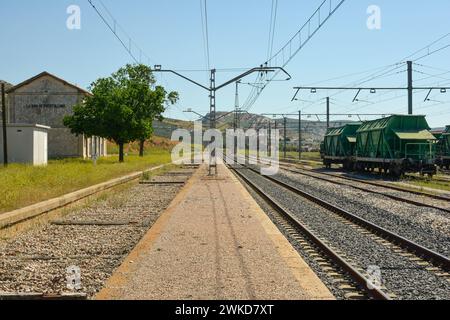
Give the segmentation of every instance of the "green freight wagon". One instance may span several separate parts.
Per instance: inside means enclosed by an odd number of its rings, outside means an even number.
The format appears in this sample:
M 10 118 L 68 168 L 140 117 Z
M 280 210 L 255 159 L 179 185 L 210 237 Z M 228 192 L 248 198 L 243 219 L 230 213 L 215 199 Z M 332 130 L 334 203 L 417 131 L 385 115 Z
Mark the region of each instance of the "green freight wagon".
M 356 143 L 356 133 L 361 124 L 362 123 L 353 123 L 337 128 L 332 128 L 328 130 L 323 142 L 321 156 L 322 156 L 323 164 L 328 168 L 330 168 L 332 164 L 342 164 L 345 170 L 351 170 L 353 167 Z
M 450 126 L 446 126 L 445 131 L 436 136 L 438 140 L 437 145 L 437 149 L 436 164 L 442 168 L 450 169 Z
M 357 132 L 356 159 L 356 169 L 361 171 L 366 170 L 372 171 L 377 168 L 382 172 L 389 173 L 394 176 L 399 176 L 405 173 L 412 172 L 419 172 L 422 174 L 432 175 L 436 173 L 435 159 L 436 155 L 436 138 L 430 133 L 428 124 L 424 116 L 416 115 L 394 115 L 389 117 L 372 121 L 368 121 L 361 125 Z

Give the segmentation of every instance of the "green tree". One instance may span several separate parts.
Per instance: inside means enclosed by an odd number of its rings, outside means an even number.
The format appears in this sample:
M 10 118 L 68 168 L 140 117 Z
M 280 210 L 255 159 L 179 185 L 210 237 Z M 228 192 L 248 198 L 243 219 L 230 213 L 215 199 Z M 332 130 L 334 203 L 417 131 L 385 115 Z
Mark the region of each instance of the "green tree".
M 154 90 L 152 90 L 146 102 L 141 104 L 136 111 L 140 119 L 143 119 L 141 125 L 141 129 L 138 137 L 137 138 L 140 144 L 139 153 L 140 157 L 144 155 L 144 149 L 145 141 L 149 139 L 153 133 L 153 121 L 156 120 L 163 121 L 163 116 L 161 115 L 165 112 L 167 104 L 174 104 L 178 101 L 179 97 L 178 92 L 173 92 L 167 93 L 164 88 L 160 86 L 156 86 Z
M 91 85 L 92 96 L 87 97 L 83 103 L 74 107 L 74 112 L 72 116 L 67 116 L 64 120 L 64 125 L 70 128 L 75 135 L 84 134 L 88 136 L 99 136 L 115 142 L 119 147 L 119 161 L 124 162 L 124 144 L 137 140 L 141 142 L 141 152 L 142 156 L 144 143 L 153 133 L 153 119 L 162 119 L 162 114 L 165 110 L 165 103 L 175 103 L 178 99 L 178 93 L 172 92 L 168 94 L 163 87 L 157 86 L 153 91 L 152 88 L 156 82 L 150 68 L 144 65 L 127 65 L 108 77 L 99 79 Z

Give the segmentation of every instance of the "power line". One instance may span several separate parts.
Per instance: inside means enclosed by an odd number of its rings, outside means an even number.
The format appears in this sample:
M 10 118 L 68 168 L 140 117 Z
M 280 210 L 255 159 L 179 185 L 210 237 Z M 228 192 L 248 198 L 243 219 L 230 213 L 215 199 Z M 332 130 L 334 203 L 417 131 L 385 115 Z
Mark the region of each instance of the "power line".
M 450 47 L 450 44 L 448 44 L 444 46 L 431 52 L 429 52 L 426 54 L 414 60 L 415 61 L 421 60 L 422 59 L 439 52 Z
M 417 61 L 433 54 L 441 51 L 449 47 L 450 45 L 446 45 L 436 50 L 430 51 L 430 48 L 438 43 L 444 39 L 450 36 L 450 33 L 448 33 L 432 42 L 426 46 L 416 51 L 410 55 L 402 59 L 398 63 L 388 66 L 383 70 L 379 71 L 375 73 L 371 76 L 369 76 L 348 84 L 345 86 L 358 86 L 365 83 L 378 79 L 390 76 L 397 73 L 389 74 L 392 72 L 399 69 L 401 67 L 395 67 L 396 66 L 403 65 L 407 59 L 409 59 L 427 50 L 428 52 L 413 61 Z M 331 96 L 332 97 L 337 96 L 345 91 L 340 91 Z M 428 79 L 430 78 L 417 79 L 416 82 Z M 387 71 L 386 70 L 388 69 L 393 66 L 395 68 Z M 388 94 L 393 91 L 389 91 L 383 94 Z M 328 81 L 324 81 L 320 83 L 327 82 Z M 432 75 L 429 76 L 432 77 Z
M 341 79 L 370 72 L 372 72 L 369 75 L 365 76 L 361 79 L 353 82 L 348 83 L 344 86 L 352 86 L 359 85 L 365 83 L 369 79 L 373 80 L 381 78 L 385 78 L 397 74 L 403 73 L 407 70 L 398 71 L 394 71 L 402 67 L 403 63 L 390 64 L 390 65 L 373 68 L 359 72 L 353 73 L 332 78 L 324 80 L 309 84 L 306 86 L 313 86 L 327 82 Z M 305 110 L 323 101 L 326 98 L 321 98 L 303 108 Z M 346 92 L 343 90 L 329 96 L 331 100 L 340 101 L 334 98 L 334 97 L 341 93 Z M 382 96 L 390 93 L 393 91 L 389 91 L 379 95 Z M 311 98 L 311 94 L 309 94 L 309 99 Z M 349 109 L 352 107 L 348 107 L 345 109 Z M 342 101 L 340 102 L 348 104 Z
M 267 55 L 267 60 L 268 60 L 271 54 L 270 52 L 271 42 L 272 32 L 273 22 L 273 18 L 274 10 L 275 0 L 272 0 L 271 11 L 270 17 L 269 30 L 268 42 Z
M 406 62 L 404 61 L 413 57 L 419 53 L 424 52 L 422 51 L 428 50 L 427 54 L 415 59 L 414 61 L 417 61 L 423 58 L 428 56 L 445 49 L 445 48 L 450 47 L 450 45 L 447 45 L 439 49 L 432 51 L 434 52 L 429 52 L 429 50 L 432 46 L 436 44 L 442 40 L 450 36 L 450 33 L 447 33 L 447 34 L 441 37 L 424 47 L 418 50 L 412 54 L 400 60 L 400 62 L 396 64 L 402 64 Z
M 348 74 L 342 75 L 343 76 L 338 76 L 331 78 L 308 84 L 306 85 L 308 86 L 312 86 L 328 82 L 342 79 L 350 77 L 357 75 L 364 74 L 370 72 L 377 71 L 377 73 L 381 71 L 378 70 L 383 69 L 381 70 L 386 70 L 386 68 L 390 68 L 394 66 L 396 66 L 396 64 L 392 64 L 392 65 L 385 66 L 374 68 L 369 69 L 364 71 L 356 72 Z
M 207 51 L 207 47 L 206 42 L 207 42 L 205 34 L 206 33 L 205 30 L 204 13 L 203 4 L 203 0 L 199 0 L 200 6 L 200 12 L 202 31 L 202 37 L 203 47 L 203 51 L 205 62 L 206 70 L 200 70 L 203 71 L 209 71 L 208 58 Z
M 446 45 L 430 52 L 430 48 L 444 39 L 450 36 L 450 32 L 434 41 L 428 45 L 401 60 L 409 59 L 426 50 L 429 51 L 413 61 L 417 61 L 450 47 L 450 45 Z M 368 79 L 364 78 L 359 80 L 358 82 L 353 84 L 360 85 L 372 81 L 376 79 L 387 77 L 400 73 L 405 71 L 390 73 L 400 68 L 398 67 L 394 68 L 381 74 L 376 74 Z M 429 76 L 429 77 L 416 80 L 415 82 L 426 80 L 434 77 L 439 78 L 443 80 L 450 80 L 439 76 L 445 74 L 450 73 L 445 70 L 446 72 L 442 74 L 438 75 L 432 75 L 424 73 L 424 74 Z M 393 97 L 395 98 L 384 100 L 376 103 L 380 103 L 400 98 L 398 97 Z M 334 96 L 341 94 L 344 91 L 340 91 L 333 95 Z M 400 62 L 395 65 L 403 65 L 405 62 Z M 365 108 L 373 103 L 362 106 L 361 108 Z M 390 94 L 393 91 L 389 91 L 384 94 Z M 358 108 L 350 110 L 355 110 L 359 108 Z
M 437 71 L 443 72 L 450 73 L 450 71 L 447 69 L 439 68 L 431 66 L 418 63 L 414 63 L 414 65 L 426 68 Z
M 278 4 L 278 0 L 275 0 L 275 8 L 274 12 L 273 23 L 271 39 L 269 55 L 269 57 L 271 57 L 273 53 L 274 42 L 276 26 L 277 22 Z
M 361 86 L 361 85 L 371 81 L 391 76 L 397 74 L 397 70 L 398 70 L 403 67 L 404 67 L 404 63 L 398 63 L 387 66 L 381 70 L 371 74 L 353 82 L 351 82 L 345 85 L 345 87 Z M 334 94 L 329 97 L 334 97 L 346 91 L 347 90 L 340 90 Z M 404 71 L 400 71 L 399 73 L 406 72 Z
M 432 78 L 435 78 L 443 80 L 450 81 L 450 79 L 442 77 L 442 75 L 449 74 L 450 72 L 450 71 L 444 73 L 438 74 L 430 74 L 422 71 L 416 70 L 413 71 L 415 72 L 424 75 L 428 76 L 427 77 L 416 80 L 415 82 L 422 81 Z
M 133 54 L 131 50 L 131 46 L 129 47 L 127 46 L 117 33 L 114 27 L 110 25 L 110 24 L 98 9 L 93 3 L 92 0 L 88 0 L 89 3 L 99 16 L 109 29 L 115 36 L 119 41 L 124 48 L 135 62 L 138 63 L 140 63 L 139 62 Z
M 264 63 L 261 65 L 274 66 L 280 65 L 283 68 L 292 60 L 309 41 L 335 13 L 342 5 L 346 0 L 340 0 L 335 3 L 331 0 L 323 0 L 323 1 L 309 18 L 291 38 L 285 45 L 274 54 Z M 249 110 L 254 104 L 269 83 L 273 81 L 280 72 L 276 72 L 273 76 L 267 79 L 268 75 L 262 74 L 258 77 L 259 82 L 267 81 L 262 87 L 253 89 L 250 94 L 244 106 L 245 110 Z M 328 2 L 329 6 L 326 5 Z
M 98 0 L 103 10 L 100 11 L 98 7 L 94 4 L 92 0 L 88 0 L 89 3 L 104 23 L 117 39 L 136 64 L 142 63 L 142 55 L 147 59 L 147 64 L 150 65 L 154 62 L 137 44 L 125 30 L 117 21 L 111 12 L 102 0 Z M 168 83 L 164 77 L 162 73 L 160 77 L 166 88 L 170 87 Z M 133 45 L 139 52 L 139 60 L 133 52 Z M 120 30 L 127 39 L 125 40 L 121 36 L 118 31 Z M 112 22 L 108 21 L 108 20 L 102 12 L 104 11 L 109 18 Z
M 410 59 L 421 52 L 425 51 L 426 50 L 430 51 L 429 50 L 432 46 L 436 44 L 442 40 L 450 36 L 450 33 L 447 33 L 431 43 L 421 49 L 418 50 L 412 54 L 402 59 L 403 62 Z M 414 60 L 417 61 L 418 59 Z
M 205 21 L 205 25 L 206 41 L 207 59 L 208 69 L 211 69 L 210 61 L 210 57 L 209 40 L 209 32 L 208 19 L 207 0 L 204 0 L 204 5 Z

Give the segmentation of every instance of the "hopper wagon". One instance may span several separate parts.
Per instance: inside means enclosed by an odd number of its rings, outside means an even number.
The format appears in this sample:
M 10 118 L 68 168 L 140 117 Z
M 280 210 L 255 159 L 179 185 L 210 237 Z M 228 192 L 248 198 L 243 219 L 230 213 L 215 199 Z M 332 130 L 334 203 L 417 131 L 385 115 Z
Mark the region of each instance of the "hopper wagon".
M 359 171 L 372 171 L 378 168 L 381 172 L 388 173 L 394 176 L 400 176 L 405 173 L 413 173 L 418 172 L 422 174 L 432 175 L 436 174 L 435 157 L 436 159 L 436 139 L 431 132 L 425 117 L 420 115 L 394 115 L 389 117 L 363 123 L 357 131 L 356 136 L 357 140 L 355 157 L 356 157 L 355 169 Z
M 437 165 L 442 168 L 450 169 L 450 126 L 446 126 L 445 130 L 444 131 L 440 133 L 436 133 L 437 142 L 436 149 L 436 165 Z
M 325 136 L 323 144 L 321 146 L 321 157 L 325 167 L 330 168 L 332 164 L 342 164 L 345 170 L 352 170 L 354 165 L 354 159 L 356 144 L 356 132 L 361 125 L 359 122 L 354 124 L 348 124 L 342 127 L 329 129 Z

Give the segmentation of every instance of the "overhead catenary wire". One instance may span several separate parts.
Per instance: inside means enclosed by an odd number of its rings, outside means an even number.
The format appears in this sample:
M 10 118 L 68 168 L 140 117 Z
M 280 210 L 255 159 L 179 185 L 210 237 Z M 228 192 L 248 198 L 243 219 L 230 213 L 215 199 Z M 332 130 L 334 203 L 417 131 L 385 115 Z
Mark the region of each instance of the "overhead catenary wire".
M 442 77 L 442 75 L 449 74 L 450 72 L 450 71 L 448 72 L 437 74 L 432 74 L 418 70 L 414 70 L 415 73 L 421 74 L 427 76 L 427 77 L 415 80 L 414 82 L 422 81 L 427 80 L 433 78 L 443 80 L 450 81 L 450 79 L 448 78 Z
M 199 0 L 200 6 L 200 14 L 202 31 L 202 35 L 203 51 L 205 63 L 205 70 L 199 70 L 197 71 L 205 72 L 206 81 L 208 82 L 209 81 L 209 77 L 210 67 L 208 59 L 208 46 L 207 42 L 208 42 L 206 33 L 204 11 L 205 13 L 205 11 L 203 7 L 204 0 Z M 185 70 L 178 70 L 181 72 L 188 72 Z M 191 71 L 189 72 L 193 72 L 195 71 Z
M 422 65 L 414 62 L 423 59 L 446 49 L 450 47 L 450 43 L 442 46 L 436 49 L 432 49 L 433 47 L 444 39 L 450 36 L 450 33 L 443 36 L 432 42 L 426 46 L 418 50 L 412 54 L 402 59 L 398 64 L 404 64 L 406 59 L 411 59 L 415 65 L 431 68 L 440 71 L 445 71 L 442 73 L 433 75 L 419 70 L 414 70 L 415 72 L 423 74 L 427 76 L 423 78 L 414 80 L 415 83 L 427 80 L 432 78 L 436 78 L 445 81 L 450 81 L 450 80 L 441 76 L 445 75 L 450 73 L 450 71 Z M 387 77 L 396 74 L 396 72 L 392 73 L 390 72 L 395 70 L 390 70 L 382 74 L 378 74 L 371 78 L 360 79 L 355 85 L 358 85 L 372 81 L 376 79 Z M 405 95 L 403 96 L 396 96 L 396 97 L 376 102 L 375 103 L 381 103 L 390 101 L 401 98 L 407 96 Z M 373 104 L 373 103 L 362 106 L 350 110 L 362 109 Z M 342 93 L 342 91 L 334 94 L 333 96 L 335 96 Z M 393 91 L 389 91 L 379 96 L 388 94 Z M 422 91 L 417 91 L 413 94 L 415 94 L 422 92 Z M 421 109 L 420 105 L 418 109 Z M 438 86 L 443 84 L 438 84 Z
M 142 59 L 143 55 L 147 60 L 147 65 L 151 65 L 154 64 L 154 60 L 143 50 L 141 48 L 137 43 L 129 34 L 119 23 L 112 13 L 104 3 L 102 0 L 96 0 L 100 5 L 101 9 L 95 5 L 93 0 L 87 0 L 88 2 L 102 21 L 113 34 L 132 59 L 134 63 L 139 64 L 143 63 Z M 162 73 L 159 75 L 160 79 L 164 84 L 167 90 L 170 86 Z M 133 52 L 133 46 L 138 50 L 139 54 L 139 59 Z M 123 38 L 119 33 L 119 29 L 124 36 Z M 108 16 L 110 21 L 109 22 L 106 16 Z
M 398 62 L 392 65 L 387 66 L 386 68 L 376 72 L 370 76 L 366 76 L 354 82 L 352 82 L 344 86 L 359 86 L 362 84 L 386 77 L 388 77 L 396 74 L 395 70 L 406 63 L 406 59 L 407 60 L 417 61 L 441 51 L 449 47 L 450 45 L 444 45 L 437 49 L 432 50 L 431 48 L 446 38 L 450 37 L 450 33 L 447 33 L 436 40 L 407 56 L 402 59 Z M 435 77 L 439 77 L 443 75 L 447 74 L 447 70 L 440 69 L 439 71 L 445 71 L 445 73 L 437 75 L 430 75 L 429 73 L 427 78 L 418 79 L 414 81 L 416 82 L 423 81 Z M 330 79 L 318 82 L 314 84 L 327 82 L 333 80 L 337 80 L 341 77 L 337 77 L 337 79 Z M 333 97 L 343 93 L 345 91 L 340 91 L 330 96 Z M 384 92 L 383 95 L 391 93 L 393 91 Z M 387 70 L 392 67 L 394 67 L 394 69 Z M 416 66 L 420 64 L 415 63 Z M 442 80 L 446 80 L 444 77 Z M 399 97 L 395 97 L 395 99 Z
M 441 68 L 433 67 L 434 66 L 425 65 L 421 63 L 414 63 L 416 62 L 412 63 L 417 66 L 433 70 L 442 72 L 446 72 L 450 73 L 450 70 Z
M 274 42 L 276 27 L 277 23 L 278 7 L 278 0 L 273 0 L 272 8 L 274 9 L 273 12 L 273 16 L 271 30 L 271 34 L 270 38 L 268 60 L 272 56 L 273 52 Z
M 389 77 L 397 74 L 406 72 L 406 70 L 390 72 L 394 70 L 397 70 L 404 64 L 400 63 L 392 64 L 368 69 L 363 71 L 351 73 L 339 76 L 334 77 L 327 79 L 307 84 L 304 86 L 311 87 L 317 85 L 350 77 L 357 75 L 371 73 L 358 80 L 360 82 L 350 82 L 344 86 L 352 86 L 355 84 L 360 84 L 365 81 L 369 79 L 377 79 Z M 310 104 L 307 104 L 301 108 L 305 110 L 324 101 L 325 97 L 324 97 L 317 100 Z M 332 95 L 326 95 L 333 101 L 339 101 L 339 100 L 334 97 L 340 93 L 336 93 Z M 291 109 L 297 108 L 299 107 L 295 105 L 291 105 Z M 343 104 L 348 105 L 345 101 L 340 101 L 342 105 Z M 309 94 L 307 101 L 311 99 L 311 94 Z M 381 94 L 383 95 L 387 93 Z
M 96 12 L 101 19 L 109 29 L 115 36 L 134 61 L 134 62 L 139 63 L 138 59 L 135 57 L 131 50 L 131 46 L 127 46 L 122 38 L 117 33 L 115 28 L 111 25 L 100 11 L 94 4 L 92 0 L 88 0 L 89 3 Z M 100 0 L 100 2 L 104 8 L 105 7 L 103 3 Z M 129 39 L 129 43 L 131 43 L 130 37 Z
M 430 55 L 430 48 L 444 39 L 450 36 L 450 33 L 448 33 L 440 37 L 424 47 L 416 51 L 410 55 L 400 60 L 403 61 L 403 62 L 410 59 L 416 61 L 423 58 L 424 57 Z M 412 59 L 414 57 L 418 54 L 424 51 L 428 51 L 428 53 L 420 58 Z
M 272 0 L 271 9 L 270 19 L 269 28 L 268 40 L 267 53 L 267 60 L 269 59 L 270 55 L 271 38 L 272 36 L 273 18 L 274 10 L 275 0 Z
M 351 73 L 339 76 L 335 76 L 335 77 L 323 80 L 308 84 L 305 86 L 312 86 L 332 81 L 339 80 L 354 76 L 376 71 L 376 73 L 380 72 L 380 70 L 385 70 L 392 67 L 396 66 L 398 64 L 392 64 L 390 65 L 373 68 L 366 70 L 358 72 Z
M 285 67 L 300 51 L 333 15 L 341 7 L 345 0 L 337 0 L 337 4 L 330 0 L 324 0 L 318 7 L 310 17 L 290 39 L 286 44 L 268 59 L 263 65 L 271 66 L 275 65 Z M 275 72 L 272 76 L 267 79 L 268 75 L 262 73 L 257 81 L 262 82 L 267 81 L 264 85 L 258 88 L 253 88 L 243 107 L 247 112 L 254 104 L 266 87 L 275 79 L 279 72 Z M 329 3 L 329 7 L 325 4 Z
M 445 45 L 439 48 L 421 56 L 420 57 L 415 59 L 414 61 L 418 61 L 425 58 L 430 56 L 434 54 L 444 50 L 448 48 L 450 48 L 450 44 L 446 44 L 448 45 Z
M 210 54 L 209 35 L 209 30 L 208 17 L 207 0 L 204 0 L 204 10 L 205 28 L 205 33 L 206 47 L 207 61 L 207 65 L 208 69 L 211 69 L 210 58 Z

